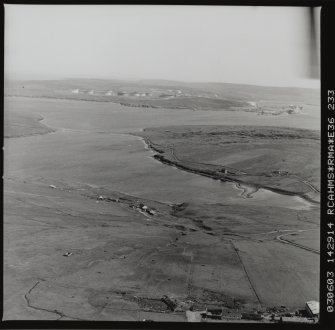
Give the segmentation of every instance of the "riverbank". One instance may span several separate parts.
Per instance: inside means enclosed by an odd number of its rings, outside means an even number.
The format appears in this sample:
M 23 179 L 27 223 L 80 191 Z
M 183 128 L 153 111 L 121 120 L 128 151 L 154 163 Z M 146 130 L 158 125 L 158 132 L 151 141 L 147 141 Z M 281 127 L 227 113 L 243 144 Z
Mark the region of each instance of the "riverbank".
M 13 112 L 9 113 L 5 112 L 4 138 L 13 138 L 30 136 L 37 135 L 41 135 L 55 132 L 55 130 L 43 124 L 44 117 L 40 115 L 24 114 L 21 112 Z
M 186 171 L 222 181 L 233 182 L 239 185 L 246 185 L 256 192 L 260 187 L 276 193 L 294 196 L 299 196 L 314 204 L 319 204 L 320 194 L 318 183 L 317 151 L 320 147 L 319 134 L 314 131 L 265 127 L 237 127 L 225 126 L 219 127 L 211 126 L 185 127 L 185 133 L 182 132 L 182 127 L 149 128 L 144 130 L 140 133 L 148 147 L 156 152 L 154 158 L 164 163 Z M 307 153 L 316 152 L 311 161 L 313 167 L 310 171 L 311 164 L 305 165 L 303 155 L 297 154 L 299 148 L 304 148 Z M 280 162 L 282 166 L 275 163 L 278 151 L 282 153 Z M 225 158 L 236 159 L 227 166 L 225 164 Z M 211 162 L 213 156 L 220 159 L 222 165 L 215 161 Z M 265 156 L 263 150 L 268 151 Z M 307 174 L 309 178 L 303 179 Z M 274 148 L 271 152 L 270 147 Z

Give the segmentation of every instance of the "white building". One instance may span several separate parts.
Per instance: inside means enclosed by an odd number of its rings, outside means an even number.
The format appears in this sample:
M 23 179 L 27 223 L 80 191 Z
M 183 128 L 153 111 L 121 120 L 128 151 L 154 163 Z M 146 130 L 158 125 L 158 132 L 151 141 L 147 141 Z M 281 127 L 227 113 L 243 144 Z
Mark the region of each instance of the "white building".
M 306 310 L 311 317 L 318 317 L 319 315 L 319 302 L 317 301 L 310 301 L 306 302 Z

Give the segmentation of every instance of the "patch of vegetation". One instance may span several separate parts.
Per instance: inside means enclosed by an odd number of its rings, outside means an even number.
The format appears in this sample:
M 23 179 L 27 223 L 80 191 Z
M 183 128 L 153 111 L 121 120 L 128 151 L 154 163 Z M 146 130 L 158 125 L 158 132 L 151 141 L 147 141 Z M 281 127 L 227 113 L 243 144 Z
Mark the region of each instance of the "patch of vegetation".
M 177 126 L 171 127 L 149 128 L 139 133 L 154 150 L 159 150 L 160 154 L 154 157 L 165 163 L 176 166 L 181 169 L 222 180 L 251 185 L 257 189 L 262 187 L 277 192 L 289 194 L 296 194 L 317 202 L 319 197 L 320 166 L 319 162 L 320 146 L 320 133 L 316 131 L 303 129 L 254 126 Z

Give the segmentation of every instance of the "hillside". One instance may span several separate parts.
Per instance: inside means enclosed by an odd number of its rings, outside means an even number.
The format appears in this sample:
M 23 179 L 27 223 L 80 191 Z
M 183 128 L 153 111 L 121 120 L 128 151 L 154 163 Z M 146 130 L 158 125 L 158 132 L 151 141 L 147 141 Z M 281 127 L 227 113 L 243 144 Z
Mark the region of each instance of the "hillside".
M 102 102 L 111 102 L 133 107 L 170 108 L 176 109 L 180 108 L 196 110 L 228 110 L 232 111 L 239 110 L 256 112 L 262 114 L 267 113 L 276 114 L 296 112 L 306 106 L 319 106 L 319 90 L 296 88 L 268 87 L 236 84 L 218 83 L 189 83 L 165 81 L 152 81 L 148 80 L 136 81 L 104 80 L 94 79 L 67 79 L 63 80 L 27 81 L 12 81 L 6 83 L 5 96 L 19 96 L 84 100 Z

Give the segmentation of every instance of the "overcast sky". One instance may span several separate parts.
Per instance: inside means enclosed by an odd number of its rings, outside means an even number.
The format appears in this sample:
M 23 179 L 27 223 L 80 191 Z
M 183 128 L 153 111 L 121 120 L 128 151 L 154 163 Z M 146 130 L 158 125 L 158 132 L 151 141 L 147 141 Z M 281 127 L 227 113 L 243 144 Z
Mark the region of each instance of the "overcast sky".
M 247 7 L 181 6 L 75 6 L 5 5 L 5 79 L 52 79 L 76 77 L 130 79 L 166 79 L 170 80 L 226 82 L 281 86 L 318 86 L 318 81 L 307 79 L 308 68 L 307 9 L 296 7 Z

